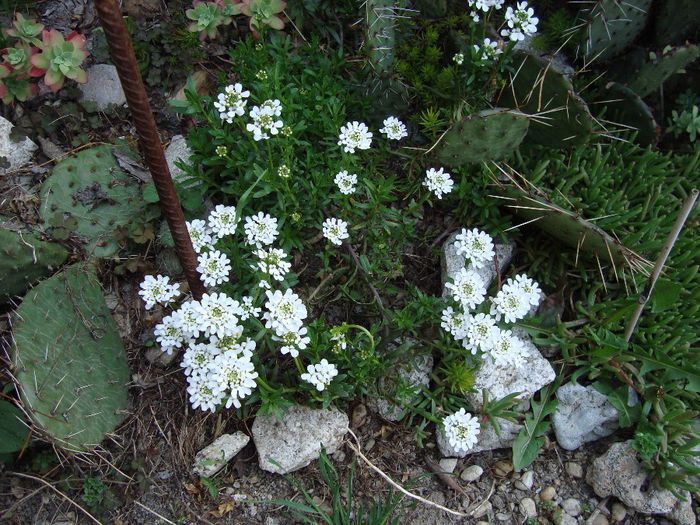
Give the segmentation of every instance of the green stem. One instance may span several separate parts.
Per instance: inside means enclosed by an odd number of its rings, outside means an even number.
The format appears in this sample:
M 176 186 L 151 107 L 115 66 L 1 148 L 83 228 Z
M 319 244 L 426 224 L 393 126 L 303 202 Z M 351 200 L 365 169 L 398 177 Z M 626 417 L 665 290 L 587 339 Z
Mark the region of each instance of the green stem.
M 361 331 L 369 338 L 372 348 L 373 351 L 375 347 L 375 342 L 374 338 L 370 332 L 367 329 L 360 325 L 354 324 L 346 324 L 345 326 L 348 328 L 353 328 L 357 329 Z
M 301 374 L 305 373 L 305 371 L 298 356 L 297 356 L 293 358 L 298 371 Z

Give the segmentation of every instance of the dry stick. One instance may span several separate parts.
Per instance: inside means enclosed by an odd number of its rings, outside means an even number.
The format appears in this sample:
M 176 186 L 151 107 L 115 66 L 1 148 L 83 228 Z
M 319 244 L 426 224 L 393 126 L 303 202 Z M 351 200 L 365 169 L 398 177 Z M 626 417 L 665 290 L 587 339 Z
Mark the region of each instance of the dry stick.
M 629 342 L 638 322 L 644 307 L 652 292 L 655 284 L 678 237 L 687 219 L 693 208 L 698 197 L 699 191 L 694 188 L 684 203 L 679 215 L 673 228 L 669 234 L 663 247 L 656 261 L 651 274 L 648 279 L 644 289 L 640 295 L 638 301 L 637 306 L 626 328 L 624 336 L 626 341 Z
M 56 488 L 50 483 L 41 478 L 30 475 L 17 472 L 9 472 L 10 475 L 14 475 L 20 477 L 37 481 L 43 484 L 48 487 L 53 491 L 73 505 L 79 509 L 95 523 L 98 525 L 104 525 L 100 521 L 83 507 L 66 495 Z
M 175 523 L 141 503 L 137 500 L 134 500 L 134 503 L 143 509 L 159 518 L 169 524 L 174 525 L 175 525 Z

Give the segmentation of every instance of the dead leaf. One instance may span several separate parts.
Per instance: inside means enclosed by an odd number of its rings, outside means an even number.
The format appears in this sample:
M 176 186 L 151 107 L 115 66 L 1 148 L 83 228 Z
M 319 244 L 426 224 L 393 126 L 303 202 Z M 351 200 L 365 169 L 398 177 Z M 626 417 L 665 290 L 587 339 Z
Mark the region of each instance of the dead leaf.
M 222 503 L 218 506 L 217 510 L 209 511 L 209 515 L 210 514 L 215 517 L 220 518 L 226 515 L 231 512 L 235 508 L 235 504 L 231 501 L 226 502 Z

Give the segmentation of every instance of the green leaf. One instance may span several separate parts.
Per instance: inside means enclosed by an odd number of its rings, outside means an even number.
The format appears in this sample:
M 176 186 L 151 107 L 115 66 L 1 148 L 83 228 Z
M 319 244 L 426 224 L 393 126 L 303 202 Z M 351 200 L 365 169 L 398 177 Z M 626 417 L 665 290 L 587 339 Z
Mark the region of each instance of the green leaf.
M 22 449 L 27 439 L 29 432 L 29 428 L 24 422 L 23 412 L 15 405 L 7 401 L 0 399 L 0 454 L 13 453 Z
M 551 424 L 545 418 L 555 411 L 558 402 L 553 393 L 559 385 L 559 379 L 540 391 L 540 400 L 536 401 L 534 397 L 530 401 L 532 413 L 526 415 L 523 427 L 513 443 L 512 449 L 513 453 L 513 463 L 514 469 L 519 472 L 533 463 L 545 441 L 543 437 Z
M 634 406 L 629 406 L 629 394 L 627 386 L 622 386 L 608 393 L 608 400 L 618 412 L 618 417 L 619 423 L 622 428 L 627 428 L 637 423 L 641 416 L 641 405 L 638 401 Z
M 687 382 L 685 389 L 690 392 L 700 393 L 700 369 L 688 363 L 682 364 L 676 363 L 665 357 L 659 356 L 654 356 L 651 351 L 646 351 L 640 346 L 635 346 L 635 352 L 642 365 L 639 372 L 642 376 L 649 372 L 656 370 L 663 370 L 665 378 L 671 380 L 683 380 Z
M 150 183 L 144 186 L 143 191 L 143 198 L 146 203 L 157 203 L 160 199 L 154 184 Z
M 650 298 L 651 310 L 652 313 L 658 313 L 673 307 L 677 304 L 681 293 L 684 288 L 682 284 L 670 281 L 666 279 L 659 279 L 654 287 Z

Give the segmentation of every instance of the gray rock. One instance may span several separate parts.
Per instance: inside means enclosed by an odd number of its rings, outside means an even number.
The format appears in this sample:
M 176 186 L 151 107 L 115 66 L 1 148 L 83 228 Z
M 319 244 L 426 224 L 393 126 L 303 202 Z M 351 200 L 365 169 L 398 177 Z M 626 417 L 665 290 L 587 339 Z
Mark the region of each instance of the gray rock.
M 599 497 L 605 497 L 614 496 L 629 508 L 645 514 L 669 514 L 674 513 L 678 516 L 684 515 L 682 502 L 675 497 L 670 491 L 649 486 L 648 490 L 642 490 L 648 483 L 648 476 L 637 459 L 636 451 L 632 447 L 632 440 L 613 444 L 605 454 L 595 459 L 588 469 L 586 480 Z M 691 498 L 687 491 L 682 494 L 687 499 Z
M 443 297 L 449 296 L 449 292 L 444 285 L 452 279 L 466 264 L 466 257 L 457 253 L 454 243 L 457 236 L 461 231 L 461 229 L 449 236 L 443 245 L 441 261 L 442 273 Z M 498 263 L 499 273 L 503 273 L 512 258 L 514 250 L 514 245 L 510 244 L 506 244 L 494 243 L 494 249 Z M 486 264 L 481 268 L 476 270 L 485 281 L 487 288 L 496 276 L 496 271 L 495 264 Z M 472 267 L 470 263 L 466 268 Z
M 565 468 L 568 474 L 574 478 L 583 478 L 583 469 L 581 465 L 577 463 L 573 462 L 566 462 Z
M 439 461 L 439 465 L 441 470 L 446 473 L 452 474 L 456 467 L 458 461 L 457 458 L 444 458 Z
M 523 488 L 519 490 L 529 490 L 533 488 L 534 482 L 534 471 L 530 470 L 523 473 L 522 477 L 518 481 Z
M 449 443 L 440 427 L 437 431 L 437 441 L 441 454 L 445 457 L 466 457 L 467 455 L 484 451 L 510 447 L 522 427 L 520 424 L 499 418 L 500 436 L 497 435 L 492 425 L 487 423 L 482 426 L 476 445 L 467 452 L 461 451 L 457 452 Z
M 613 522 L 619 523 L 623 522 L 627 514 L 627 510 L 624 505 L 617 502 L 614 502 L 611 507 L 611 518 Z
M 700 487 L 700 474 L 692 476 L 688 476 L 688 482 L 696 486 Z M 700 469 L 700 455 L 689 458 L 690 463 L 691 463 Z M 700 419 L 696 419 L 693 424 L 695 432 L 700 434 Z M 700 453 L 700 445 L 693 448 L 694 451 Z
M 193 467 L 194 473 L 202 477 L 211 477 L 215 475 L 237 454 L 246 446 L 250 439 L 249 436 L 240 431 L 233 434 L 225 434 L 216 439 L 214 442 L 197 453 Z
M 159 367 L 164 368 L 168 367 L 176 358 L 180 353 L 178 349 L 174 349 L 170 354 L 164 352 L 158 347 L 151 347 L 146 351 L 145 356 L 148 361 L 153 364 Z
M 19 169 L 29 163 L 38 147 L 33 141 L 27 138 L 15 142 L 10 136 L 13 126 L 11 122 L 0 116 L 0 157 L 4 157 L 8 165 L 4 166 L 0 164 L 0 175 Z
M 88 79 L 87 83 L 79 85 L 82 95 L 82 100 L 94 103 L 99 111 L 104 111 L 113 106 L 123 106 L 126 102 L 126 98 L 115 66 L 108 64 L 96 64 L 87 70 Z
M 562 508 L 567 515 L 574 517 L 580 516 L 582 508 L 581 503 L 578 499 L 573 498 L 569 498 L 564 500 L 561 504 Z
M 685 497 L 686 501 L 681 501 L 679 500 L 677 504 L 671 512 L 665 515 L 666 518 L 678 525 L 696 525 L 696 516 L 692 504 L 690 494 L 686 493 Z
M 528 399 L 543 387 L 552 382 L 556 376 L 555 372 L 551 365 L 541 354 L 524 331 L 517 329 L 513 331 L 522 339 L 525 348 L 524 357 L 524 362 L 520 367 L 504 366 L 497 366 L 492 359 L 485 359 L 475 375 L 475 392 L 467 394 L 466 398 L 469 404 L 477 409 L 482 407 L 483 398 L 482 391 L 487 391 L 489 400 L 498 400 L 512 393 L 520 392 L 519 399 Z
M 478 480 L 482 476 L 484 471 L 482 467 L 478 465 L 471 465 L 463 470 L 459 478 L 466 482 L 473 482 Z
M 597 440 L 610 435 L 619 428 L 618 421 L 618 412 L 608 401 L 606 396 L 597 391 L 594 387 L 567 383 L 558 389 L 556 394 L 559 402 L 552 418 L 552 422 L 557 441 L 561 447 L 567 450 L 575 450 L 585 443 Z
M 171 141 L 165 151 L 166 160 L 173 179 L 176 183 L 185 184 L 189 184 L 196 186 L 199 182 L 188 176 L 185 171 L 176 165 L 176 162 L 182 162 L 186 164 L 190 164 L 190 159 L 193 153 L 186 140 L 182 135 L 177 135 L 172 137 Z
M 433 367 L 433 357 L 429 354 L 415 356 L 412 361 L 406 364 L 398 370 L 398 375 L 402 383 L 410 386 L 413 394 L 396 402 L 388 397 L 380 397 L 379 394 L 375 397 L 370 397 L 368 400 L 369 407 L 376 412 L 384 419 L 391 422 L 399 422 L 405 415 L 405 409 L 397 403 L 410 404 L 417 397 L 421 387 L 430 385 L 430 377 Z M 379 392 L 384 392 L 395 391 L 395 387 L 387 377 L 379 381 Z
M 520 500 L 519 507 L 520 513 L 529 518 L 537 516 L 537 510 L 535 501 L 531 498 L 527 497 Z
M 578 521 L 575 517 L 569 515 L 564 513 L 560 515 L 559 520 L 554 522 L 558 525 L 577 525 Z
M 328 454 L 332 454 L 339 448 L 348 429 L 349 421 L 347 415 L 335 408 L 325 409 L 316 409 L 295 405 L 288 409 L 281 420 L 272 415 L 257 416 L 252 427 L 253 439 L 258 452 L 260 469 L 270 472 L 284 474 L 295 471 L 306 466 L 319 457 L 322 446 Z

